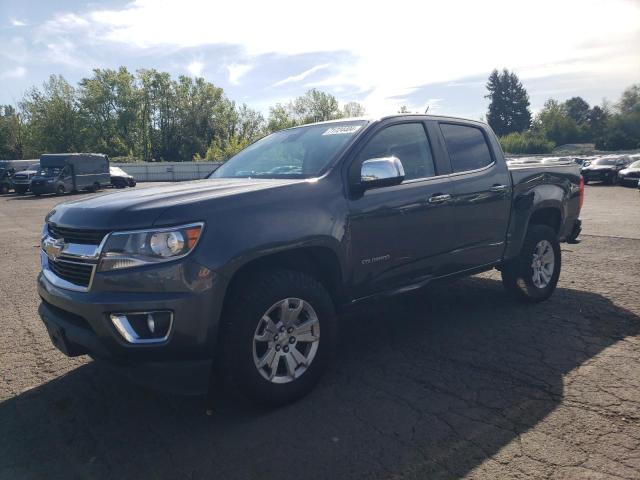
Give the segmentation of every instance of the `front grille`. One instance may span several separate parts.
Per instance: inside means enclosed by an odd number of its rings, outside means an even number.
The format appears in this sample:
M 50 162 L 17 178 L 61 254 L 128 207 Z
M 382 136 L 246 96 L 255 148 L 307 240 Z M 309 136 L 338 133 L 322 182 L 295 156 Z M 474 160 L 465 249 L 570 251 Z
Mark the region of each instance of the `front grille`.
M 631 172 L 626 174 L 626 177 L 631 178 L 640 178 L 640 172 Z
M 48 223 L 48 228 L 50 236 L 56 239 L 64 239 L 65 243 L 70 243 L 94 245 L 99 245 L 108 232 L 101 230 L 90 230 L 66 228 L 60 227 L 52 223 Z
M 94 264 L 75 262 L 60 260 L 53 261 L 49 259 L 48 264 L 51 271 L 60 278 L 78 286 L 87 287 L 89 286 L 94 266 Z

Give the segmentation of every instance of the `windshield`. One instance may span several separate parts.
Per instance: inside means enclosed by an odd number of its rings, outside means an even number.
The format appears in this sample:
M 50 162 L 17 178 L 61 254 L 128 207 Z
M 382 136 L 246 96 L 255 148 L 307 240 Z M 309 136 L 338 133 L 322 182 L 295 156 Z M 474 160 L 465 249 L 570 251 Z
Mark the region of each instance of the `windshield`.
M 592 162 L 595 165 L 615 165 L 617 161 L 617 159 L 613 159 L 601 158 L 600 159 L 596 159 L 596 160 Z
M 629 168 L 640 168 L 640 160 L 633 162 L 630 166 L 629 164 Z
M 37 175 L 43 177 L 57 177 L 60 173 L 61 169 L 57 167 L 43 167 L 45 168 L 40 168 Z
M 121 169 L 117 167 L 110 167 L 110 175 L 116 176 L 114 175 L 122 176 L 126 176 L 127 174 Z
M 211 174 L 209 178 L 248 178 L 252 177 L 269 178 L 311 178 L 319 175 L 345 145 L 362 127 L 367 122 L 363 121 L 350 121 L 308 126 L 279 131 L 268 136 L 252 144 L 233 157 Z

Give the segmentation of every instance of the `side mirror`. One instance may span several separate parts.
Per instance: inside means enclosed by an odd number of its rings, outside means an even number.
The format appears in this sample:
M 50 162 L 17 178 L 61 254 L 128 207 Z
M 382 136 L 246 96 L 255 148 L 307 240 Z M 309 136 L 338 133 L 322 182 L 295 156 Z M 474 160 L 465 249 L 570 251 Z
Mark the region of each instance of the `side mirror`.
M 389 157 L 375 158 L 364 161 L 361 168 L 361 174 L 360 185 L 363 189 L 376 188 L 401 184 L 405 177 L 404 169 L 400 160 L 394 156 Z

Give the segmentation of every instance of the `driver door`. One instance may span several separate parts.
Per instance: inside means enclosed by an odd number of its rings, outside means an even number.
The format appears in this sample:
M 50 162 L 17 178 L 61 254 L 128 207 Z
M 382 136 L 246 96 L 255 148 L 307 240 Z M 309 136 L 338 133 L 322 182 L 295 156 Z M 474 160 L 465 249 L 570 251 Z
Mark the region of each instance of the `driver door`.
M 405 177 L 401 184 L 369 189 L 350 197 L 349 208 L 350 257 L 352 266 L 352 285 L 356 298 L 418 282 L 445 272 L 452 243 L 452 207 L 446 197 L 452 194 L 449 179 L 442 170 L 445 164 L 437 166 L 424 122 L 414 120 L 397 123 L 386 123 L 376 130 L 353 160 L 350 170 L 356 169 L 359 176 L 362 163 L 370 159 L 393 156 L 399 159 L 405 171 Z

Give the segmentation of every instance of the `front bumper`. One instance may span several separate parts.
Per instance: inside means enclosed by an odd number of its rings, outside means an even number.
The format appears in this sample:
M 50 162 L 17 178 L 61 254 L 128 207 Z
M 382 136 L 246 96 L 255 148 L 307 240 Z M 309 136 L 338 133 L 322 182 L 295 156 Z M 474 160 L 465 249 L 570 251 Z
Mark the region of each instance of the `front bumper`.
M 105 363 L 140 384 L 162 391 L 185 394 L 203 394 L 208 390 L 222 297 L 219 287 L 221 282 L 211 281 L 206 288 L 171 293 L 158 290 L 154 292 L 144 291 L 99 291 L 79 292 L 56 287 L 41 273 L 38 278 L 38 292 L 42 300 L 39 313 L 48 330 L 53 343 L 68 356 L 89 355 L 98 361 Z M 109 319 L 111 313 L 141 312 L 150 310 L 167 310 L 173 312 L 174 318 L 173 327 L 165 344 L 136 345 L 126 342 Z M 147 272 L 148 276 L 155 276 L 159 272 Z M 180 269 L 180 264 L 172 267 Z
M 34 182 L 32 181 L 29 187 L 31 191 L 35 194 L 42 194 L 55 193 L 56 189 L 55 190 L 56 185 L 55 182 L 51 182 L 41 181 Z
M 582 172 L 582 175 L 586 181 L 606 181 L 617 178 L 618 172 L 611 170 L 587 170 Z
M 640 176 L 622 175 L 620 175 L 619 178 L 621 183 L 629 184 L 634 185 L 638 184 L 640 181 Z

